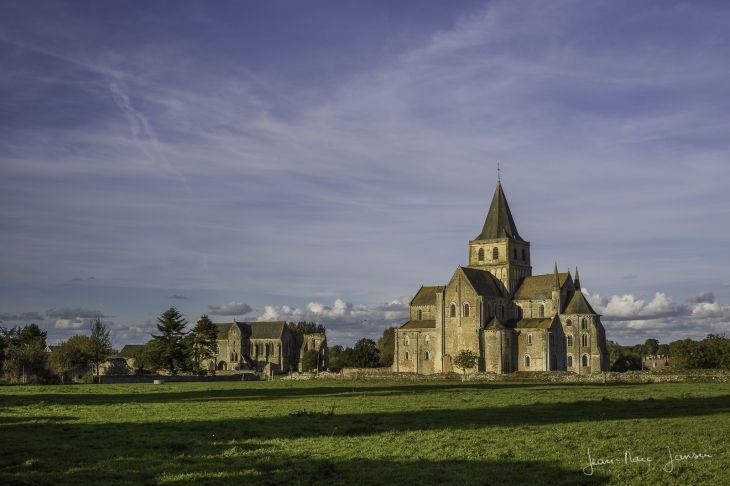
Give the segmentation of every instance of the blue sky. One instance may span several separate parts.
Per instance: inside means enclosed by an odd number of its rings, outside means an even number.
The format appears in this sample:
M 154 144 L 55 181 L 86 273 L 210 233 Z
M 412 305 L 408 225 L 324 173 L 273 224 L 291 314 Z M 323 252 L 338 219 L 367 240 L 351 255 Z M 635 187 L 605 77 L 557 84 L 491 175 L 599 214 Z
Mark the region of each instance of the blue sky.
M 0 316 L 3 327 L 37 322 L 54 342 L 87 329 L 89 319 L 99 315 L 114 331 L 115 344 L 146 342 L 160 312 L 175 305 L 192 321 L 207 312 L 217 322 L 264 319 L 313 320 L 326 324 L 331 344 L 351 344 L 360 337 L 378 337 L 385 326 L 404 322 L 406 304 L 420 286 L 446 284 L 458 265 L 466 265 L 468 242 L 479 234 L 495 187 L 497 162 L 519 232 L 532 246 L 533 274 L 580 267 L 581 281 L 603 318 L 609 339 L 628 344 L 654 337 L 663 342 L 730 330 L 730 199 L 727 188 L 730 177 L 730 6 L 722 2 L 471 2 L 45 2 L 25 1 L 0 3 Z

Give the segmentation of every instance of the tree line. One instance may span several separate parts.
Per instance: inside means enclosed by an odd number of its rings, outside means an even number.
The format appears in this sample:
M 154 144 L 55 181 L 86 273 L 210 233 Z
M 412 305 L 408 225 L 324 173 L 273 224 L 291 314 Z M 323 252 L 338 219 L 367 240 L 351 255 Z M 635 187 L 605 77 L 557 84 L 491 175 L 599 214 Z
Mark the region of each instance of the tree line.
M 60 343 L 51 353 L 47 352 L 47 332 L 41 330 L 35 323 L 23 327 L 15 326 L 9 329 L 0 326 L 0 368 L 5 380 L 12 383 L 34 383 L 56 379 L 64 383 L 73 369 L 90 367 L 99 382 L 100 367 L 107 359 L 109 355 L 116 352 L 112 347 L 109 331 L 101 319 L 97 318 L 90 323 L 90 335 L 76 335 Z
M 689 338 L 672 342 L 668 344 L 661 344 L 655 339 L 647 339 L 645 343 L 631 346 L 623 346 L 611 341 L 607 342 L 611 360 L 611 371 L 623 372 L 633 370 L 641 370 L 644 357 L 660 355 L 673 358 L 672 368 L 679 370 L 702 369 L 730 369 L 730 339 L 721 334 L 709 334 L 706 338 L 700 341 L 696 341 Z

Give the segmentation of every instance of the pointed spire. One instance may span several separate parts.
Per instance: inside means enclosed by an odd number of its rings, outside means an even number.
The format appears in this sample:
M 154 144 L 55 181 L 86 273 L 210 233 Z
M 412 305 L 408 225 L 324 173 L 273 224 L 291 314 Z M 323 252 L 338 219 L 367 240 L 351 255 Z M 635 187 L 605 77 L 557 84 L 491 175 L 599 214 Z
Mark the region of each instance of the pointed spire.
M 501 181 L 498 182 L 482 232 L 476 239 L 485 239 L 510 238 L 523 241 L 519 235 L 501 185 Z
M 553 290 L 559 290 L 560 288 L 560 282 L 558 270 L 556 261 L 555 263 L 554 270 L 554 275 Z
M 579 291 L 581 290 L 580 285 L 578 269 L 577 265 L 575 274 L 574 285 L 576 290 Z

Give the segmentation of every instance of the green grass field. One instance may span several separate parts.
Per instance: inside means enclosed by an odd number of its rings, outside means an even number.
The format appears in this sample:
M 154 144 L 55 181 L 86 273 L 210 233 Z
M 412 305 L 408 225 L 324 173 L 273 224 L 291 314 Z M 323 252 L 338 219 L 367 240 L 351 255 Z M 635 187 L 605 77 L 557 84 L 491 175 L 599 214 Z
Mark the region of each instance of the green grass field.
M 0 484 L 422 484 L 548 484 L 730 484 L 730 384 L 576 385 L 528 383 L 479 384 L 454 382 L 410 383 L 347 381 L 174 383 L 163 385 L 89 385 L 0 387 Z M 669 459 L 668 446 L 675 455 L 701 454 L 713 456 L 674 461 L 672 473 L 665 472 Z M 588 448 L 595 462 L 613 460 L 613 464 L 596 464 L 588 477 Z

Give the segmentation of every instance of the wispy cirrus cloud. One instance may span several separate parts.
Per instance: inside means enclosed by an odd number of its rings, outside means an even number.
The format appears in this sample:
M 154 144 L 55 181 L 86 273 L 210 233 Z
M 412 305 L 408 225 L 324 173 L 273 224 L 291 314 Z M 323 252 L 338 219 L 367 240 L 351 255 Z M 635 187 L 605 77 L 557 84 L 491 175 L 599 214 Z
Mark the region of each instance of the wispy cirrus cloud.
M 175 294 L 167 297 L 168 299 L 183 300 L 189 300 L 189 298 L 185 296 Z
M 107 317 L 99 311 L 85 308 L 59 308 L 45 311 L 46 316 L 65 319 L 84 318 L 102 318 Z
M 36 312 L 25 312 L 18 315 L 14 314 L 4 313 L 0 313 L 0 320 L 5 321 L 15 321 L 24 320 L 22 321 L 35 320 L 41 321 L 45 319 L 40 313 Z

